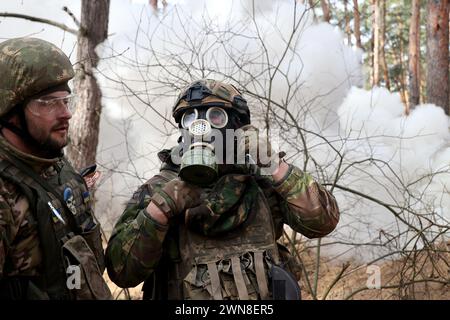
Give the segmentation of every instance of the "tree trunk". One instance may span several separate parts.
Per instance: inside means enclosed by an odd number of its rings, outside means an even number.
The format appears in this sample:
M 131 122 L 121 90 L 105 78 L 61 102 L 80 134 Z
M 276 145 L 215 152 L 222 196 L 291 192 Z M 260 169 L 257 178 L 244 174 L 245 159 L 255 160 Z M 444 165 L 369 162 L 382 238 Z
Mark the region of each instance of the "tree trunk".
M 443 108 L 448 115 L 449 113 L 449 47 L 449 13 L 449 0 L 429 0 L 427 7 L 427 51 L 426 55 L 427 67 L 426 87 L 427 101 Z
M 345 32 L 347 36 L 347 43 L 350 47 L 351 45 L 351 35 L 350 22 L 350 18 L 348 10 L 347 11 L 348 0 L 344 0 L 344 8 L 345 28 Z
M 395 53 L 394 55 L 397 59 L 396 63 L 398 63 L 401 69 L 399 77 L 399 84 L 401 100 L 404 105 L 405 109 L 405 114 L 409 114 L 409 109 L 408 102 L 409 98 L 406 83 L 407 83 L 406 79 L 407 77 L 405 73 L 407 69 L 404 63 L 404 58 L 403 60 L 405 50 L 404 49 L 404 45 L 402 37 L 403 21 L 400 17 L 397 21 L 398 25 L 398 32 L 399 46 L 398 51 L 394 49 Z
M 385 48 L 386 30 L 386 26 L 385 22 L 386 18 L 386 8 L 385 6 L 386 2 L 381 0 L 381 4 L 379 1 L 378 5 L 380 6 L 379 24 L 380 33 L 379 31 L 380 40 L 379 45 L 380 43 L 380 61 L 386 88 L 390 91 L 390 82 L 387 63 L 386 62 Z
M 373 10 L 373 34 L 374 38 L 373 53 L 373 80 L 372 85 L 379 86 L 380 82 L 380 30 L 379 26 L 380 18 L 381 13 L 379 4 L 380 0 L 372 0 Z
M 323 13 L 323 19 L 325 22 L 329 22 L 331 17 L 330 16 L 330 10 L 329 5 L 327 0 L 320 0 Z
M 409 62 L 408 66 L 409 72 L 409 93 L 408 110 L 413 108 L 420 103 L 420 75 L 419 71 L 420 53 L 420 0 L 413 0 L 412 5 L 412 10 L 409 34 Z
M 149 0 L 149 3 L 153 9 L 153 10 L 157 10 L 158 6 L 158 0 Z
M 102 94 L 94 74 L 95 69 L 99 61 L 99 58 L 94 49 L 107 38 L 109 9 L 110 4 L 110 0 L 82 0 L 80 30 L 78 38 L 78 44 L 77 57 L 79 62 L 76 69 L 77 73 L 74 82 L 74 91 L 79 97 L 76 110 L 71 121 L 70 130 L 70 135 L 71 141 L 67 150 L 67 155 L 72 164 L 75 168 L 79 169 L 96 162 L 96 153 L 98 142 L 100 117 L 102 108 L 101 103 Z
M 360 19 L 360 14 L 358 6 L 358 2 L 357 0 L 353 0 L 354 10 L 354 34 L 356 42 L 356 45 L 358 48 L 362 48 L 361 39 Z

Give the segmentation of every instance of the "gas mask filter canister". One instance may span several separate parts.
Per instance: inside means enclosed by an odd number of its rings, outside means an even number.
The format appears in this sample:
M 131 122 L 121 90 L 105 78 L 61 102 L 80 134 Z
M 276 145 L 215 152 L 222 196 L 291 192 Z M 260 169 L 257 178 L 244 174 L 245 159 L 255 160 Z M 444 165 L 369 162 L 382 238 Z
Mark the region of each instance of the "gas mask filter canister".
M 184 153 L 182 157 L 179 175 L 181 179 L 190 183 L 200 186 L 206 186 L 211 184 L 217 179 L 218 173 L 218 168 L 214 151 L 214 147 L 209 143 L 203 141 L 203 138 L 207 136 L 211 133 L 211 125 L 206 119 L 196 119 L 189 122 L 189 135 L 194 138 L 194 142 L 189 146 L 188 151 Z

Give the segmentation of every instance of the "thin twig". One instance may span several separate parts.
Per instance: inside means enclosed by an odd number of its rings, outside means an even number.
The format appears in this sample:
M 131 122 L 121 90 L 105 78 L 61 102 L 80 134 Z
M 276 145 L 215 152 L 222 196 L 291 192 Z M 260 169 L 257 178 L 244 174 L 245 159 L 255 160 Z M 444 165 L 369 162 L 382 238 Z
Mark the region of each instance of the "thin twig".
M 317 298 L 318 295 L 318 291 L 317 293 L 319 275 L 320 267 L 320 258 L 321 240 L 323 238 L 319 238 L 317 241 L 316 261 L 316 267 L 314 281 L 314 294 Z
M 76 17 L 70 10 L 67 6 L 64 6 L 63 8 L 63 12 L 64 11 L 72 18 L 74 22 L 78 27 L 79 28 L 81 28 L 81 25 L 79 21 Z
M 341 270 L 338 275 L 337 275 L 333 281 L 329 286 L 325 292 L 322 298 L 322 300 L 325 300 L 331 290 L 335 285 L 341 278 L 344 272 L 349 268 L 350 264 L 348 262 L 343 265 Z

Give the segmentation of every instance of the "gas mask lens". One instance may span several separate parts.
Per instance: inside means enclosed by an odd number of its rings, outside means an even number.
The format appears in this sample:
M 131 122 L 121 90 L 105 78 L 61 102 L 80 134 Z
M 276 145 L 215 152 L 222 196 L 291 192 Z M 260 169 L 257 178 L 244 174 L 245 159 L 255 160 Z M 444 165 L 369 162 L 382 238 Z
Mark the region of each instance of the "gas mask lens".
M 197 119 L 198 115 L 198 113 L 197 109 L 189 109 L 191 110 L 187 110 L 183 115 L 181 120 L 181 124 L 183 128 L 188 129 L 195 119 Z
M 207 120 L 212 126 L 220 129 L 226 126 L 228 122 L 228 116 L 225 110 L 221 108 L 217 107 L 212 107 L 207 110 L 206 117 Z
M 206 110 L 206 116 L 204 112 L 200 110 L 201 114 L 199 118 L 199 111 L 196 109 L 192 109 L 186 110 L 181 119 L 181 124 L 183 128 L 188 129 L 195 120 L 201 118 L 206 117 L 206 119 L 212 127 L 218 128 L 218 129 L 222 128 L 226 126 L 228 122 L 228 116 L 225 110 L 219 107 L 212 107 Z

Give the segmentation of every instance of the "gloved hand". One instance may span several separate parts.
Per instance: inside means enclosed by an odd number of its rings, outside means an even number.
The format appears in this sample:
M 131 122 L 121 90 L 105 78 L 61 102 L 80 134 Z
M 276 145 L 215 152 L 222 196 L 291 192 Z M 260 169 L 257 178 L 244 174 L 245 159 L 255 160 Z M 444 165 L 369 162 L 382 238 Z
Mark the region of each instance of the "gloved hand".
M 278 167 L 279 163 L 279 153 L 274 151 L 270 142 L 267 135 L 260 133 L 259 129 L 258 129 L 252 125 L 246 125 L 240 128 L 243 132 L 238 138 L 238 142 L 237 146 L 238 154 L 248 154 L 258 167 L 263 168 L 269 168 L 267 169 L 272 172 Z
M 186 209 L 197 206 L 201 203 L 201 195 L 202 189 L 199 187 L 188 183 L 178 178 L 175 178 L 167 183 L 162 189 L 156 190 L 151 198 L 151 202 L 155 204 L 164 214 L 169 219 L 177 215 L 183 214 Z

